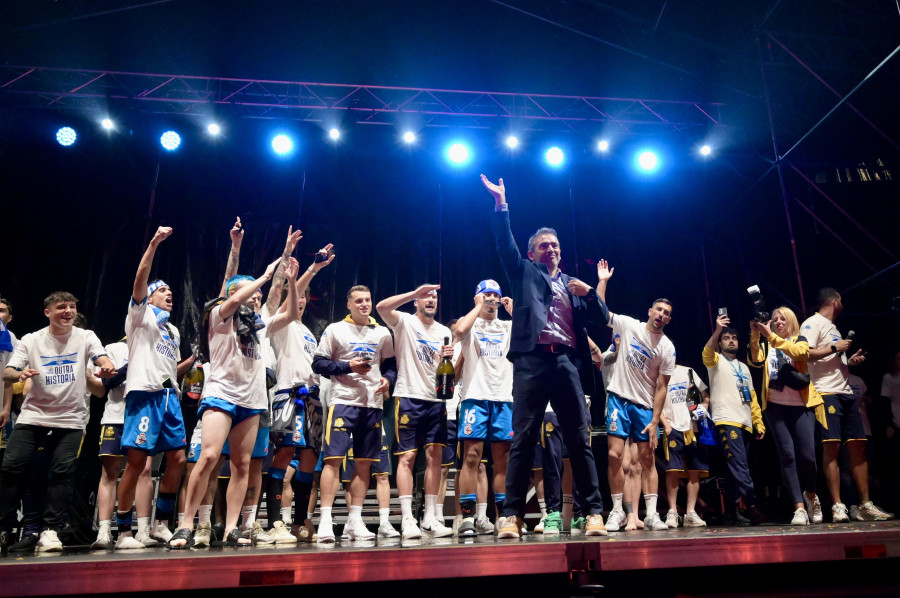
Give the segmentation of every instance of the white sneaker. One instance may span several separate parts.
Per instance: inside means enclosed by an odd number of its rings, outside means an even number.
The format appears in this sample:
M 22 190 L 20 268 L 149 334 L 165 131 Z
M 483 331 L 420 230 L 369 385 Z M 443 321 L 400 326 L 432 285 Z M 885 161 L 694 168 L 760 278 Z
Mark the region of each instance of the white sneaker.
M 388 522 L 384 522 L 380 524 L 378 530 L 377 535 L 382 538 L 398 538 L 401 534 Z
M 797 508 L 792 518 L 791 525 L 798 526 L 808 526 L 810 523 L 810 518 L 808 513 L 805 508 Z
M 662 521 L 658 514 L 654 512 L 644 518 L 644 527 L 645 531 L 665 531 L 669 529 L 665 522 Z
M 112 548 L 114 545 L 111 532 L 109 526 L 104 525 L 99 528 L 96 540 L 92 543 L 91 548 L 93 550 L 104 550 Z
M 207 522 L 199 523 L 193 535 L 193 547 L 198 548 L 205 547 L 209 547 L 211 542 L 211 524 Z
M 679 521 L 680 517 L 675 509 L 670 509 L 667 513 L 665 523 L 668 529 L 675 529 L 679 527 Z
M 298 542 L 298 538 L 291 534 L 288 529 L 282 521 L 275 521 L 272 528 L 267 534 L 269 538 L 273 540 L 274 544 L 295 544 Z
M 544 531 L 544 524 L 547 516 L 546 514 L 541 516 L 541 518 L 539 522 L 535 526 L 533 529 L 534 533 L 538 534 L 542 534 Z
M 135 536 L 135 539 L 142 543 L 146 547 L 155 547 L 159 546 L 159 542 L 155 539 L 150 536 L 149 529 L 142 529 L 144 530 L 139 530 Z
M 874 505 L 872 501 L 869 501 L 859 506 L 859 510 L 862 520 L 867 521 L 883 521 L 892 519 L 895 516 L 891 513 L 886 512 Z
M 63 549 L 63 543 L 58 539 L 57 531 L 48 529 L 41 532 L 39 539 L 35 547 L 35 553 L 50 552 L 61 552 Z
M 452 525 L 453 535 L 458 536 L 460 526 L 463 521 L 463 517 L 461 514 L 457 514 L 454 518 L 454 520 Z
M 848 510 L 846 506 L 842 503 L 835 503 L 832 507 L 832 520 L 834 523 L 845 522 L 849 522 Z
M 521 530 L 517 516 L 510 516 L 508 517 L 500 517 L 498 520 L 498 539 L 511 538 L 519 538 L 521 534 Z
M 692 510 L 685 515 L 683 521 L 683 527 L 706 527 L 706 522 L 697 514 L 695 510 Z
M 494 533 L 495 529 L 494 525 L 486 516 L 483 516 L 475 519 L 476 534 L 480 535 L 490 535 Z M 522 534 L 526 533 L 524 522 L 522 528 Z
M 619 531 L 624 525 L 626 521 L 626 515 L 624 511 L 619 509 L 613 509 L 608 516 L 605 526 L 608 531 Z
M 364 541 L 376 539 L 377 535 L 369 530 L 361 519 L 349 520 L 345 525 L 342 537 L 342 540 L 345 536 L 352 541 Z
M 810 501 L 805 492 L 803 492 L 803 499 L 805 504 L 809 522 L 816 524 L 823 522 L 823 514 L 820 502 L 816 494 Z M 796 512 L 795 517 L 796 519 Z
M 418 526 L 418 524 L 415 518 L 407 517 L 402 520 L 401 529 L 401 535 L 403 540 L 417 539 L 421 538 L 422 534 Z
M 422 532 L 427 536 L 433 538 L 438 538 L 449 537 L 453 535 L 452 529 L 447 527 L 442 523 L 432 519 L 431 521 L 422 521 Z
M 335 541 L 335 536 L 333 530 L 332 522 L 321 520 L 317 531 L 316 538 L 317 543 L 322 543 L 333 544 Z
M 274 539 L 270 537 L 262 527 L 258 520 L 254 520 L 253 524 L 248 528 L 243 528 L 242 533 L 243 537 L 251 539 L 255 544 L 270 545 L 275 543 Z
M 169 529 L 167 525 L 161 522 L 157 522 L 151 526 L 149 536 L 154 539 L 163 544 L 166 544 L 171 538 L 173 534 Z
M 120 534 L 117 539 L 115 546 L 115 550 L 142 550 L 146 548 L 144 544 L 131 535 L 126 535 Z

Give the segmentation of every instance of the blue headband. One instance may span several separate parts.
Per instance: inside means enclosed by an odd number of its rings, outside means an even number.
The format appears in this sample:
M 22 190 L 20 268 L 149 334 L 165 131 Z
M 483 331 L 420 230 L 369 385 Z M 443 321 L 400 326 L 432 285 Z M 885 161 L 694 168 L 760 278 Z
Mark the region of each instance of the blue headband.
M 154 292 L 160 288 L 169 286 L 167 283 L 160 279 L 153 282 L 148 285 L 148 297 L 154 293 Z

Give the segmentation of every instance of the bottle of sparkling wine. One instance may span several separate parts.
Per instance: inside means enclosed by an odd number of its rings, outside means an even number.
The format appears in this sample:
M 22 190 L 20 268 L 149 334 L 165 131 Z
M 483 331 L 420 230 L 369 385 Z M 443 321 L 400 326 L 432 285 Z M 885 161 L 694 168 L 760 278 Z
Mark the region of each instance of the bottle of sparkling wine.
M 436 374 L 436 390 L 438 399 L 444 401 L 448 401 L 453 398 L 455 381 L 455 370 L 450 357 L 444 356 L 438 366 Z M 444 346 L 450 345 L 450 341 L 449 337 L 444 337 Z
M 694 382 L 693 377 L 693 371 L 689 369 L 688 373 L 689 375 L 689 382 L 687 390 L 686 401 L 689 411 L 693 412 L 697 406 L 703 404 L 703 398 L 701 392 Z

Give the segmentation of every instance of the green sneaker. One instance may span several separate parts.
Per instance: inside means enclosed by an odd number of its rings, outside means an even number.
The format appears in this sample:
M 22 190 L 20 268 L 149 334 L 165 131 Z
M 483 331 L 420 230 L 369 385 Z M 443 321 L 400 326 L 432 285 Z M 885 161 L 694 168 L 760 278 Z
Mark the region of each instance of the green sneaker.
M 561 516 L 560 512 L 555 511 L 548 513 L 544 521 L 543 534 L 546 535 L 559 535 L 562 528 Z
M 572 520 L 570 535 L 576 535 L 583 534 L 585 529 L 586 523 L 586 517 L 579 517 Z

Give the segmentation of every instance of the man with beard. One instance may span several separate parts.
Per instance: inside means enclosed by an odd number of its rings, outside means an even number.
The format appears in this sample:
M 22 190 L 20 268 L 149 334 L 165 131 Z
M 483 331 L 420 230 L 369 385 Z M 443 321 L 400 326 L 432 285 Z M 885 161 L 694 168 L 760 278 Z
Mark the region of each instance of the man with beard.
M 425 507 L 422 525 L 424 532 L 431 537 L 446 537 L 452 535 L 453 531 L 436 518 L 436 503 L 439 489 L 443 449 L 447 443 L 447 425 L 446 404 L 437 398 L 435 382 L 437 367 L 443 356 L 452 357 L 454 351 L 448 341 L 453 334 L 447 327 L 435 321 L 438 302 L 437 292 L 439 285 L 424 284 L 413 291 L 384 299 L 375 307 L 390 328 L 394 331 L 398 373 L 394 394 L 396 403 L 396 435 L 395 454 L 399 456 L 396 476 L 402 511 L 401 534 L 404 540 L 420 538 L 421 533 L 412 512 L 413 470 L 418 449 L 424 448 L 426 457 L 425 488 Z M 397 308 L 413 300 L 416 310 L 415 315 L 397 311 Z
M 710 414 L 715 425 L 717 441 L 723 453 L 727 468 L 726 481 L 726 521 L 737 526 L 759 525 L 765 521 L 765 516 L 757 507 L 754 487 L 748 464 L 748 453 L 753 432 L 756 431 L 756 438 L 761 440 L 765 434 L 765 428 L 748 366 L 737 360 L 738 344 L 738 332 L 729 325 L 730 321 L 727 315 L 720 315 L 716 321 L 716 327 L 703 349 L 702 359 L 709 372 Z M 746 510 L 743 514 L 739 508 L 739 500 L 743 500 Z

